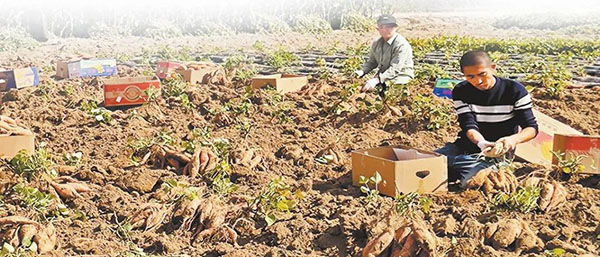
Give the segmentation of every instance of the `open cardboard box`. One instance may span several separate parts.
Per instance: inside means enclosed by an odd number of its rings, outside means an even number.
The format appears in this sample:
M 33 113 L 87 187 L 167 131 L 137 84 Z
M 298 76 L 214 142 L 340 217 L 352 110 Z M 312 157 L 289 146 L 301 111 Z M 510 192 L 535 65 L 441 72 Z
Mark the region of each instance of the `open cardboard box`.
M 148 77 L 135 77 L 104 80 L 104 103 L 105 107 L 116 106 L 139 105 L 147 102 L 148 96 L 145 91 L 150 88 L 154 88 L 154 90 L 158 90 L 160 87 L 160 81 L 154 77 L 146 76 Z
M 532 163 L 536 163 L 548 166 L 552 165 L 552 155 L 551 151 L 553 148 L 553 138 L 556 133 L 565 134 L 582 135 L 582 133 L 534 109 L 533 108 L 533 113 L 536 118 L 538 125 L 538 135 L 531 141 L 517 145 L 515 153 L 516 156 L 524 160 Z
M 205 69 L 198 70 L 190 69 L 176 69 L 175 71 L 181 75 L 184 81 L 186 81 L 192 84 L 208 84 L 210 77 L 209 75 L 213 72 L 219 68 L 215 66 L 213 67 L 208 67 Z
M 276 74 L 272 75 L 257 76 L 252 79 L 252 88 L 257 89 L 262 88 L 269 85 L 275 88 L 278 92 L 283 93 L 293 92 L 298 91 L 304 86 L 308 84 L 308 79 L 306 76 L 302 76 L 289 74 Z
M 0 91 L 7 91 L 11 89 L 18 89 L 26 87 L 37 86 L 39 83 L 39 78 L 38 71 L 36 67 L 30 67 L 28 68 L 24 68 L 4 71 L 0 71 Z
M 171 75 L 169 74 L 175 73 L 176 70 L 182 68 L 182 64 L 174 62 L 162 61 L 161 62 L 157 62 L 156 74 L 159 78 L 163 79 Z
M 595 174 L 600 174 L 600 136 L 575 135 L 555 134 L 553 142 L 553 151 L 559 154 L 561 153 L 565 153 L 564 158 L 577 158 L 577 156 L 584 156 L 581 162 L 585 167 L 582 173 Z M 553 164 L 558 164 L 558 159 L 553 155 Z
M 116 60 L 112 58 L 97 58 L 87 59 L 83 58 L 85 59 L 66 61 L 57 61 L 56 76 L 61 78 L 94 77 L 104 77 L 108 76 L 117 75 L 117 67 Z
M 33 154 L 35 147 L 34 143 L 35 139 L 35 135 L 28 135 L 26 136 L 0 136 L 0 158 L 4 158 L 9 159 L 13 158 L 19 151 L 24 150 L 29 154 Z
M 359 176 L 370 177 L 377 171 L 381 176 L 383 181 L 378 187 L 379 191 L 384 195 L 393 196 L 400 193 L 407 193 L 412 192 L 425 193 L 447 191 L 447 161 L 445 156 L 432 152 L 425 151 L 402 146 L 386 146 L 362 150 L 352 151 L 352 176 L 353 184 L 359 186 Z

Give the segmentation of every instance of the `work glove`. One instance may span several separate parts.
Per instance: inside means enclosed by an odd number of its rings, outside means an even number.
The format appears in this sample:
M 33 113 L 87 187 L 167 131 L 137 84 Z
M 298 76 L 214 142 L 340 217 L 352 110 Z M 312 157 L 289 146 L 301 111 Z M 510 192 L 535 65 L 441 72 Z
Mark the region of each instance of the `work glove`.
M 361 92 L 365 92 L 374 90 L 377 84 L 379 84 L 379 79 L 377 78 L 373 78 L 371 79 L 370 79 L 365 83 L 361 89 Z
M 355 77 L 359 78 L 363 76 L 364 75 L 364 71 L 360 70 L 356 70 L 353 74 Z

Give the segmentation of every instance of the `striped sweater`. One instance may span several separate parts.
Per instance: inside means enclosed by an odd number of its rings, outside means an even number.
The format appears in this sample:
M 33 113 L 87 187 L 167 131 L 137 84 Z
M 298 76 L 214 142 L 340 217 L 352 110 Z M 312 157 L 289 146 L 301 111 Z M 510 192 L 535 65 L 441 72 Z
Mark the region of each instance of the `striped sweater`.
M 503 137 L 517 133 L 519 128 L 533 127 L 538 131 L 538 126 L 532 111 L 532 101 L 530 96 L 524 86 L 518 82 L 508 79 L 500 78 L 496 77 L 496 83 L 491 89 L 484 91 L 475 88 L 469 82 L 464 81 L 455 86 L 452 92 L 454 107 L 457 114 L 461 129 L 455 144 L 467 153 L 476 153 L 481 152 L 479 148 L 467 138 L 466 133 L 469 129 L 474 129 L 479 131 L 487 141 L 493 142 Z

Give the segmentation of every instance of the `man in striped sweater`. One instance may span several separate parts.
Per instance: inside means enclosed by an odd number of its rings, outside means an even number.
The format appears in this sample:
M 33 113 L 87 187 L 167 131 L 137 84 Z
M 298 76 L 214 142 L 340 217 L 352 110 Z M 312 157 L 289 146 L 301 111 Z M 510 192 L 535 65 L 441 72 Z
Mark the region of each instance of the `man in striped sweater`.
M 516 145 L 531 140 L 537 135 L 538 127 L 536 120 L 532 112 L 532 105 L 531 98 L 524 86 L 518 82 L 511 80 L 494 76 L 495 67 L 486 51 L 471 51 L 464 54 L 460 61 L 461 70 L 467 80 L 460 83 L 453 89 L 452 94 L 455 109 L 461 129 L 455 142 L 447 144 L 436 152 L 447 156 L 448 162 L 449 181 L 453 182 L 459 179 L 463 189 L 469 180 L 481 170 L 493 166 L 492 162 L 478 156 L 485 147 L 493 146 L 495 142 L 502 142 L 504 146 L 503 153 L 514 152 Z

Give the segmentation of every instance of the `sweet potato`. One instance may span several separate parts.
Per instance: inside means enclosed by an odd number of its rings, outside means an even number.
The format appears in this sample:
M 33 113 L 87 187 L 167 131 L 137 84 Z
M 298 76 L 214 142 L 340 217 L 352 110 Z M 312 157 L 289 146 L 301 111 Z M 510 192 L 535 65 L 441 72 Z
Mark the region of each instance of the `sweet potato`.
M 493 170 L 492 168 L 487 168 L 481 170 L 467 182 L 466 186 L 471 189 L 478 188 L 482 187 L 487 177 Z
M 29 219 L 25 217 L 19 216 L 6 216 L 8 217 L 4 217 L 0 218 L 0 224 L 4 225 L 11 224 L 32 224 L 40 226 L 38 225 L 40 224 L 36 222 Z
M 394 237 L 394 233 L 393 229 L 389 228 L 389 229 L 380 234 L 376 237 L 367 243 L 365 247 L 362 252 L 362 257 L 374 257 L 378 256 L 391 244 Z
M 415 238 L 421 248 L 436 257 L 437 251 L 437 240 L 435 236 L 428 229 L 423 222 L 419 221 L 414 221 L 412 224 L 413 233 L 415 236 Z
M 536 235 L 529 227 L 524 221 L 521 221 L 522 232 L 518 237 L 516 243 L 516 247 L 515 252 L 518 256 L 523 252 L 532 252 L 532 251 L 537 253 L 542 250 L 543 246 L 543 241 L 538 237 Z
M 159 227 L 166 216 L 167 209 L 164 205 L 156 203 L 147 203 L 142 205 L 139 210 L 133 213 L 130 217 L 129 222 L 133 228 L 145 227 L 145 231 L 153 230 Z
M 414 233 L 411 233 L 406 239 L 400 251 L 398 256 L 401 257 L 415 256 L 419 249 L 419 246 L 416 237 Z
M 550 201 L 547 206 L 546 210 L 549 211 L 560 206 L 561 205 L 566 201 L 566 192 L 565 188 L 561 184 L 556 181 L 553 181 L 553 192 L 552 197 Z
M 49 252 L 53 250 L 56 244 L 56 231 L 52 223 L 49 223 L 45 228 L 38 230 L 38 232 L 34 238 L 34 242 L 37 244 L 38 248 L 38 253 L 43 254 Z
M 197 211 L 201 203 L 201 199 L 200 198 L 196 198 L 190 201 L 185 201 L 181 208 L 182 212 L 181 217 L 182 215 L 183 219 L 181 227 L 182 228 L 187 231 L 191 229 L 192 224 L 197 215 Z
M 539 203 L 539 208 L 544 211 L 547 209 L 552 200 L 553 195 L 554 191 L 554 185 L 550 183 L 544 183 L 541 187 Z
M 388 106 L 392 115 L 397 116 L 401 116 L 403 115 L 399 108 L 394 106 Z
M 77 191 L 74 187 L 67 184 L 60 184 L 53 182 L 50 183 L 59 195 L 64 198 L 67 199 L 79 198 L 82 197 Z
M 494 158 L 499 157 L 505 154 L 504 148 L 504 144 L 501 142 L 497 142 L 493 144 L 495 145 L 485 148 L 482 152 L 482 154 L 487 157 Z
M 506 248 L 514 242 L 521 233 L 522 229 L 522 225 L 518 220 L 514 219 L 504 220 L 499 222 L 497 231 L 494 234 L 491 239 L 492 244 L 495 249 Z

